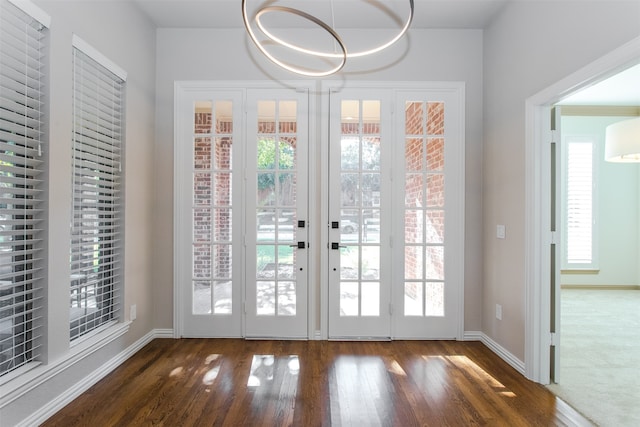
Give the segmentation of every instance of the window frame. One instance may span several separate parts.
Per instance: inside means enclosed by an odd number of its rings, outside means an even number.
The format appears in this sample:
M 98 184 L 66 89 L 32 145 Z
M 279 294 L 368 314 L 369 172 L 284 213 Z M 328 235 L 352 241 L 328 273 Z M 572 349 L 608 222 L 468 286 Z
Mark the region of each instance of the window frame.
M 71 242 L 70 260 L 71 264 L 69 319 L 71 345 L 81 342 L 115 324 L 123 321 L 124 275 L 124 189 L 125 185 L 124 166 L 126 108 L 126 72 L 75 34 L 72 41 L 73 49 L 73 97 L 72 118 L 73 122 L 72 139 L 72 188 L 70 236 Z M 93 124 L 95 128 L 80 127 L 81 114 L 88 114 L 88 109 L 93 109 L 98 116 Z M 84 81 L 76 81 L 77 74 L 87 69 L 92 69 L 87 76 L 95 79 L 96 89 L 87 87 Z M 87 202 L 95 204 L 98 210 L 83 209 Z M 91 246 L 91 239 L 94 240 L 94 251 L 88 255 L 86 249 Z M 111 88 L 100 87 L 104 82 L 114 84 Z M 87 294 L 91 288 L 96 293 L 90 299 Z M 77 194 L 83 195 L 78 201 Z
M 561 256 L 561 269 L 564 271 L 597 271 L 599 267 L 598 240 L 598 177 L 598 138 L 594 135 L 572 135 L 563 135 L 562 140 L 562 236 L 563 246 Z M 569 186 L 568 182 L 569 178 L 569 146 L 572 144 L 591 144 L 591 258 L 590 262 L 575 262 L 570 260 L 569 255 L 569 228 L 568 224 L 569 218 Z
M 0 386 L 41 363 L 44 353 L 46 298 L 47 220 L 48 120 L 48 90 L 47 79 L 50 17 L 31 2 L 16 2 L 12 0 L 0 0 L 0 17 L 5 13 L 9 15 L 0 30 L 0 39 L 5 39 L 4 49 L 14 49 L 25 56 L 14 57 L 3 50 L 4 58 L 12 63 L 1 67 L 4 85 L 0 85 L 5 94 L 0 117 L 0 140 L 5 147 L 2 153 L 4 159 L 0 165 L 0 185 L 8 191 L 1 196 L 11 199 L 18 198 L 30 200 L 9 211 L 8 204 L 0 210 L 0 215 L 6 207 L 5 214 L 0 216 L 0 222 L 3 233 L 0 245 L 11 252 L 20 252 L 11 256 L 11 262 L 3 266 L 12 268 L 10 272 L 1 274 L 5 279 L 10 278 L 13 284 L 6 288 L 0 285 L 0 312 L 7 314 L 10 309 L 11 333 L 4 339 L 0 328 L 0 357 L 6 350 L 11 350 L 8 366 L 0 372 Z M 11 25 L 9 21 L 25 26 L 25 32 Z M 26 159 L 18 168 L 12 159 Z M 28 216 L 15 211 L 21 206 L 24 212 L 31 210 Z M 29 240 L 30 244 L 16 245 L 17 241 Z M 15 339 L 17 334 L 24 336 L 23 341 Z M 14 324 L 17 318 L 23 319 L 19 325 Z M 17 277 L 28 276 L 16 283 Z M 19 126 L 23 126 L 24 134 L 20 134 Z M 19 233 L 23 230 L 34 230 L 28 233 Z M 23 288 L 17 295 L 16 288 Z M 7 150 L 17 146 L 19 150 Z M 4 246 L 6 236 L 9 244 Z M 18 67 L 24 65 L 24 71 Z M 29 31 L 36 32 L 29 36 Z M 16 351 L 23 352 L 16 356 Z M 23 36 L 24 40 L 16 38 Z

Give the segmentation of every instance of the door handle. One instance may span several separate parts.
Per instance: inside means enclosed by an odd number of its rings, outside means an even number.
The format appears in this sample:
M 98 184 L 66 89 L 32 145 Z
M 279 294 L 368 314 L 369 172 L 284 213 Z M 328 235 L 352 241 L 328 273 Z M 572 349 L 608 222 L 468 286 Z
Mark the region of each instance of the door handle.
M 295 248 L 301 249 L 305 249 L 306 247 L 306 242 L 302 241 L 301 241 L 294 244 L 290 244 L 289 246 Z
M 348 246 L 344 245 L 340 245 L 340 244 L 336 242 L 332 242 L 331 245 L 331 249 L 334 250 L 338 250 L 340 248 L 345 248 Z

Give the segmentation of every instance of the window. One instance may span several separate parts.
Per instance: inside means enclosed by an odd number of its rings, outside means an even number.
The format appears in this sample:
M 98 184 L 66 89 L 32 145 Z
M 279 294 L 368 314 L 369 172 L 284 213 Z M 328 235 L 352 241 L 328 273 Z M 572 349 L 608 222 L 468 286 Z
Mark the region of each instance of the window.
M 119 70 L 78 38 L 74 38 L 73 61 L 73 111 L 72 184 L 73 188 L 71 236 L 70 331 L 72 340 L 119 319 L 122 297 L 123 247 L 122 164 L 125 73 Z
M 592 269 L 597 267 L 595 244 L 594 210 L 595 202 L 595 184 L 594 149 L 595 145 L 592 138 L 584 137 L 568 137 L 565 141 L 566 152 L 564 162 L 565 177 L 564 182 L 564 234 L 563 269 Z
M 23 10 L 31 5 L 22 3 L 22 9 L 7 0 L 0 0 L 0 376 L 40 359 L 43 328 L 44 266 L 45 234 L 43 223 L 46 215 L 43 204 L 44 190 L 46 145 L 44 107 L 45 77 L 43 73 L 48 21 L 48 17 L 40 16 L 38 21 Z

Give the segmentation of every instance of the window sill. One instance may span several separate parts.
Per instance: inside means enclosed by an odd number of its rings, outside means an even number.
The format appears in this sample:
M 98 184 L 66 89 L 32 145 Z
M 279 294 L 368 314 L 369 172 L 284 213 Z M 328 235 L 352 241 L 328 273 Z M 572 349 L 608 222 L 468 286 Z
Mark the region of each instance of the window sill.
M 600 270 L 597 268 L 572 268 L 570 269 L 563 269 L 561 270 L 561 274 L 567 274 L 574 275 L 579 274 L 590 275 L 599 274 Z
M 34 363 L 28 371 L 24 372 L 15 378 L 0 386 L 0 409 L 26 394 L 80 361 L 89 356 L 128 332 L 131 322 L 116 323 L 96 334 L 90 336 L 76 343 L 72 343 L 68 352 L 60 358 L 49 364 Z

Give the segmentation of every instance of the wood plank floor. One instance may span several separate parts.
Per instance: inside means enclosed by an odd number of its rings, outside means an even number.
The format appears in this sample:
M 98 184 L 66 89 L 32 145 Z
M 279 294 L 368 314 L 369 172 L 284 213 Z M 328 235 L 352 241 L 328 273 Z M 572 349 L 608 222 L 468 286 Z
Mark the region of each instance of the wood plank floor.
M 355 342 L 299 341 L 248 341 L 237 339 L 156 339 L 114 371 L 48 420 L 44 426 L 332 426 L 550 426 L 563 425 L 558 419 L 556 397 L 544 387 L 526 379 L 479 342 L 429 341 Z

